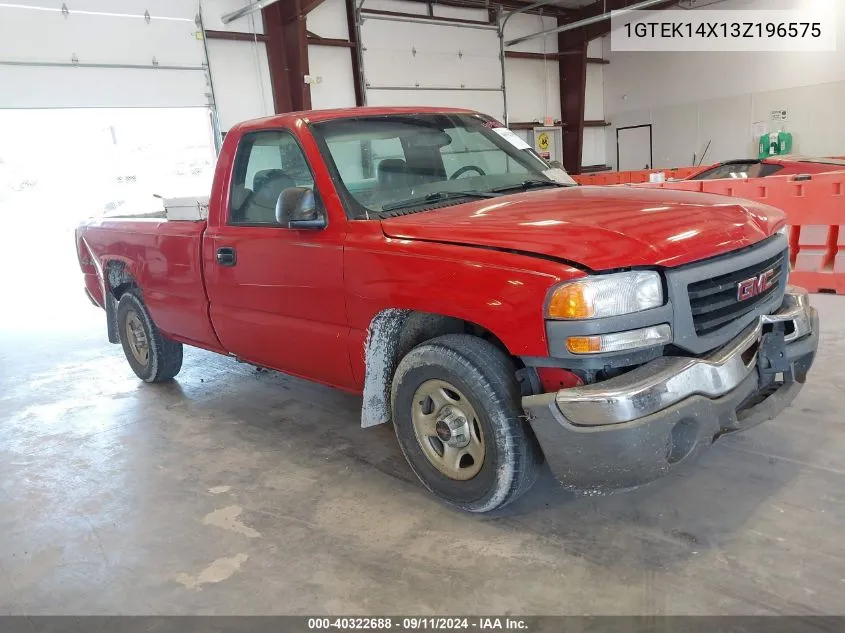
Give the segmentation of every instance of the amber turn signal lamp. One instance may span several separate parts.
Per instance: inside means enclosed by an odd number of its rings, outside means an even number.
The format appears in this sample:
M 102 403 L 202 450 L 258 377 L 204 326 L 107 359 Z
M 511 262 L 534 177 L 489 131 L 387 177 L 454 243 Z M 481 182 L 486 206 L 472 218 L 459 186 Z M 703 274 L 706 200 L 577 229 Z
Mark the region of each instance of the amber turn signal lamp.
M 550 318 L 567 319 L 583 319 L 592 317 L 594 312 L 592 304 L 585 295 L 586 287 L 582 284 L 576 283 L 561 286 L 556 289 L 551 296 L 548 308 L 548 315 Z
M 584 354 L 595 353 L 601 351 L 601 337 L 595 336 L 589 336 L 587 337 L 569 337 L 566 341 L 567 350 L 571 353 L 576 354 Z

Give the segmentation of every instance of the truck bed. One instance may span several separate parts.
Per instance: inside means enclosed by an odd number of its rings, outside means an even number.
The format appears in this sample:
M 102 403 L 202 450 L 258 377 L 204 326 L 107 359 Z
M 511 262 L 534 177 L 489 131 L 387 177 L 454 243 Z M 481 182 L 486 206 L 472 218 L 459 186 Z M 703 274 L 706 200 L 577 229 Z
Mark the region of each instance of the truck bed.
M 139 218 L 110 218 L 93 220 L 79 227 L 77 237 L 80 253 L 89 252 L 92 259 L 100 265 L 111 260 L 111 271 L 104 271 L 112 288 L 121 283 L 121 264 L 144 291 L 144 300 L 159 328 L 170 337 L 188 343 L 217 350 L 219 346 L 208 316 L 208 300 L 202 277 L 202 238 L 207 222 L 170 221 L 160 217 Z M 92 286 L 99 287 L 96 270 L 86 271 L 86 285 L 97 302 L 102 304 L 102 293 L 92 291 Z

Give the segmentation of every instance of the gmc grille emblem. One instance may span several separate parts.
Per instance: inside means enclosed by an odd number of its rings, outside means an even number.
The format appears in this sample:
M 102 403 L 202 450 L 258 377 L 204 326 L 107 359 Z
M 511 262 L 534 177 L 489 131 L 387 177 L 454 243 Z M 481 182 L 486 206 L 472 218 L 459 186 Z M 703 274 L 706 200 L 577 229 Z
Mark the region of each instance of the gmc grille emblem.
M 772 287 L 774 282 L 773 278 L 775 274 L 775 269 L 770 269 L 757 276 L 737 283 L 737 301 L 744 301 L 756 296 L 768 290 Z

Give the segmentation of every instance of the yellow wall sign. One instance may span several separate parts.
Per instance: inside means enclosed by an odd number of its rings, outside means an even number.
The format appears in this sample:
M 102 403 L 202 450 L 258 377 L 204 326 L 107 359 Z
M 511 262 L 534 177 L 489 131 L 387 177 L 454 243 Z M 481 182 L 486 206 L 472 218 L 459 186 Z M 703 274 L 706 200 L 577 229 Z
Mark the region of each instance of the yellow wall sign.
M 537 142 L 539 149 L 546 151 L 549 147 L 549 137 L 547 132 L 541 132 L 538 137 Z

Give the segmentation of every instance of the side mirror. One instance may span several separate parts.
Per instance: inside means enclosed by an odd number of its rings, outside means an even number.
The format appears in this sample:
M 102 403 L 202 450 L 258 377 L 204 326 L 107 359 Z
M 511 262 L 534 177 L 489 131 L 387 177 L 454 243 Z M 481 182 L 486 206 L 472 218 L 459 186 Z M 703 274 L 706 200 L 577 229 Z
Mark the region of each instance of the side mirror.
M 302 229 L 321 229 L 326 227 L 326 219 L 318 205 L 313 189 L 306 187 L 290 187 L 282 190 L 276 204 L 275 211 L 276 221 L 280 224 L 289 228 Z

